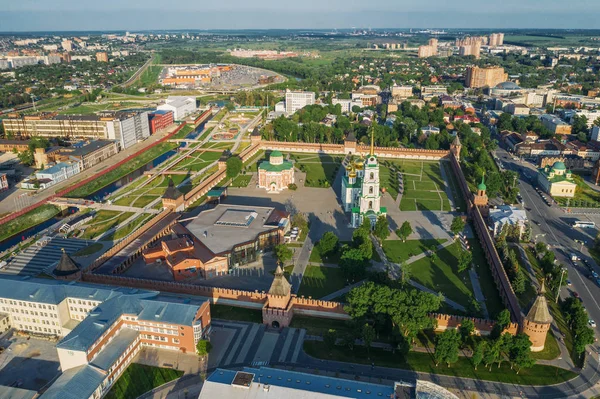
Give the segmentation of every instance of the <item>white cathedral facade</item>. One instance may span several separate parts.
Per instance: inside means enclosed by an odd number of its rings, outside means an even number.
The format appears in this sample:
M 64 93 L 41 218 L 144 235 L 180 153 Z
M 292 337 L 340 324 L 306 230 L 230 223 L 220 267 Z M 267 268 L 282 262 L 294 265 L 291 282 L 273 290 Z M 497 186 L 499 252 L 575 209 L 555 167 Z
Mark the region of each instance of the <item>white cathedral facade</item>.
M 342 180 L 341 199 L 345 211 L 351 213 L 351 225 L 355 228 L 360 226 L 365 218 L 369 219 L 373 227 L 379 216 L 385 216 L 387 212 L 386 208 L 381 206 L 381 198 L 379 168 L 378 160 L 374 153 L 372 144 L 370 154 L 362 160 L 355 161 L 346 166 L 346 173 Z

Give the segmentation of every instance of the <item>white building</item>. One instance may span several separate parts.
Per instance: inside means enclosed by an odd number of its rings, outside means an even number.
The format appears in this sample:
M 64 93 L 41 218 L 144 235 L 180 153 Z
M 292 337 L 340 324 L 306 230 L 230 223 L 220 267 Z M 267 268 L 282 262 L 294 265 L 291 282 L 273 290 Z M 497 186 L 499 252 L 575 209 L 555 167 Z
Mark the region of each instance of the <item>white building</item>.
M 503 205 L 494 209 L 490 209 L 489 213 L 489 217 L 493 234 L 495 236 L 501 232 L 505 225 L 512 226 L 518 226 L 519 232 L 519 239 L 525 231 L 528 221 L 526 211 L 509 205 Z
M 431 125 L 430 125 L 423 127 L 420 129 L 421 133 L 428 137 L 431 135 L 435 135 L 440 133 L 440 129 Z
M 372 140 L 370 153 L 364 159 L 358 160 L 346 166 L 346 172 L 342 179 L 341 198 L 344 210 L 351 213 L 351 221 L 352 227 L 360 227 L 366 217 L 370 219 L 371 225 L 374 226 L 379 216 L 385 216 L 387 213 L 387 209 L 381 206 L 381 196 L 378 160 L 374 153 L 373 141 Z
M 285 110 L 288 115 L 292 114 L 308 105 L 312 105 L 315 104 L 315 92 L 297 91 L 291 91 L 288 89 L 285 96 Z
M 81 172 L 82 166 L 80 162 L 65 163 L 67 162 L 62 162 L 38 172 L 35 175 L 35 179 L 26 179 L 21 183 L 21 187 L 27 189 L 44 189 L 59 183 Z
M 340 104 L 342 113 L 348 113 L 352 112 L 352 108 L 355 106 L 360 107 L 358 108 L 363 108 L 362 100 L 358 99 L 343 99 L 333 98 L 332 100 L 332 104 L 335 105 Z
M 591 140 L 596 141 L 600 141 L 600 127 L 595 125 L 593 125 L 592 128 L 591 133 L 592 131 Z
M 193 113 L 197 110 L 195 97 L 181 96 L 170 96 L 165 100 L 165 104 L 160 105 L 156 108 L 159 110 L 172 111 L 175 120 L 183 120 L 187 116 Z
M 564 118 L 568 123 L 573 124 L 574 116 L 585 116 L 587 120 L 587 127 L 590 128 L 593 126 L 594 121 L 600 117 L 600 110 L 593 110 L 582 109 L 578 110 L 568 110 L 564 111 Z
M 130 147 L 140 141 L 144 140 L 150 136 L 150 130 L 148 112 L 140 112 L 122 113 L 116 112 L 114 120 L 108 123 L 107 124 L 107 138 L 118 142 L 121 149 L 125 149 Z

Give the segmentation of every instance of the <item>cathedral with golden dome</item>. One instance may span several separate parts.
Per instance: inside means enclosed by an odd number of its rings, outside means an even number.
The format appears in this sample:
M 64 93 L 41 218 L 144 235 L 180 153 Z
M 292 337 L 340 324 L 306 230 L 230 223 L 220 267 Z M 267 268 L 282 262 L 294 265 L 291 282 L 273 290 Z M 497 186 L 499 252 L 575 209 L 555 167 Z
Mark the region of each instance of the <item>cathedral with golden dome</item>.
M 365 218 L 369 219 L 373 227 L 378 217 L 386 215 L 387 209 L 381 206 L 381 196 L 378 158 L 374 153 L 373 133 L 371 135 L 371 149 L 369 154 L 363 159 L 352 160 L 345 166 L 346 172 L 342 179 L 341 196 L 342 203 L 345 211 L 351 214 L 351 225 L 356 228 L 360 226 Z

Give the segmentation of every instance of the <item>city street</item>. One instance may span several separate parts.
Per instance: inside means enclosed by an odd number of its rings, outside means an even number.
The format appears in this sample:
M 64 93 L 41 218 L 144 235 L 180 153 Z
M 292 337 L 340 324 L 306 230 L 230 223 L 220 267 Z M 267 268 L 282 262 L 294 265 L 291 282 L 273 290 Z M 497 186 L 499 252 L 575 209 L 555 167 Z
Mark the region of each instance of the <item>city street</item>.
M 535 189 L 535 178 L 532 182 L 527 176 L 536 176 L 537 171 L 534 165 L 525 161 L 515 161 L 504 149 L 498 149 L 496 153 L 499 159 L 507 170 L 517 171 L 520 175 L 519 186 L 526 210 L 533 229 L 534 241 L 547 243 L 556 254 L 556 259 L 568 269 L 565 278 L 571 281 L 571 286 L 563 287 L 560 294 L 561 298 L 567 298 L 577 292 L 581 298 L 591 320 L 600 320 L 600 289 L 594 280 L 588 277 L 590 273 L 583 261 L 591 263 L 596 271 L 600 271 L 594 260 L 589 253 L 588 248 L 593 244 L 597 230 L 576 228 L 572 227 L 571 223 L 576 220 L 589 220 L 600 224 L 600 215 L 573 215 L 566 213 L 556 205 L 548 206 Z M 577 255 L 582 260 L 573 263 L 570 257 L 571 253 Z M 586 245 L 582 245 L 574 240 L 583 241 Z

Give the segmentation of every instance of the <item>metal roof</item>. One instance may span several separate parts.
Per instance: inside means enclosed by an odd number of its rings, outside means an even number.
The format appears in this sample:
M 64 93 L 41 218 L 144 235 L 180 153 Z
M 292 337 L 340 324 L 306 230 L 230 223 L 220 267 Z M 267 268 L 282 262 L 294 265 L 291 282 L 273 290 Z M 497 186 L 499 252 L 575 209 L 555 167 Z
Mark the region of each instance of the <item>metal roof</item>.
M 107 346 L 102 349 L 96 357 L 92 360 L 91 364 L 103 370 L 108 371 L 110 368 L 132 343 L 134 343 L 140 334 L 138 331 L 128 328 L 122 328 L 120 331 Z
M 88 398 L 92 396 L 94 392 L 98 389 L 106 377 L 104 373 L 92 366 L 87 365 L 70 369 L 65 371 L 61 375 L 39 399 L 75 399 Z

